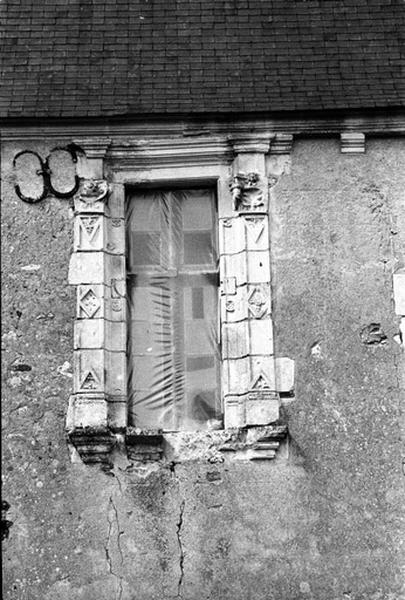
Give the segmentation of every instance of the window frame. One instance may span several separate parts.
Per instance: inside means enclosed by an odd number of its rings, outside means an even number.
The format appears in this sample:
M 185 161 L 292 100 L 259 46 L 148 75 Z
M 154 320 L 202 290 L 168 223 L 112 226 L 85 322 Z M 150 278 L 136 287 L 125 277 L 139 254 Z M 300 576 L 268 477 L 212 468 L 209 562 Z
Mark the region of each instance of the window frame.
M 127 431 L 127 339 L 125 241 L 125 205 L 128 187 L 216 187 L 219 229 L 222 369 L 222 389 L 225 429 L 243 428 L 277 422 L 279 417 L 278 378 L 273 346 L 270 286 L 270 252 L 266 155 L 269 150 L 269 136 L 249 135 L 240 140 L 212 136 L 192 138 L 177 138 L 119 143 L 104 139 L 76 140 L 86 153 L 86 160 L 82 170 L 82 183 L 87 184 L 87 192 L 82 186 L 75 199 L 75 251 L 71 259 L 69 281 L 78 288 L 78 308 L 75 328 L 74 387 L 68 409 L 67 430 L 85 462 L 97 461 L 97 456 L 107 453 L 114 436 Z M 98 216 L 97 235 L 90 240 L 83 233 L 87 228 L 77 225 L 84 216 Z M 241 291 L 244 314 L 242 328 L 233 322 L 231 305 Z M 83 318 L 83 304 L 91 290 L 100 311 L 88 318 Z M 265 234 L 249 237 L 247 222 L 251 218 L 262 223 Z M 228 244 L 242 244 L 241 250 L 228 253 L 223 248 Z M 97 186 L 108 191 L 99 197 L 90 190 Z M 89 372 L 93 374 L 90 388 L 83 385 Z M 246 356 L 241 355 L 240 342 L 247 342 Z M 259 295 L 264 296 L 259 310 L 254 309 Z M 263 247 L 253 249 L 260 236 Z M 259 332 L 263 329 L 267 331 L 266 336 Z

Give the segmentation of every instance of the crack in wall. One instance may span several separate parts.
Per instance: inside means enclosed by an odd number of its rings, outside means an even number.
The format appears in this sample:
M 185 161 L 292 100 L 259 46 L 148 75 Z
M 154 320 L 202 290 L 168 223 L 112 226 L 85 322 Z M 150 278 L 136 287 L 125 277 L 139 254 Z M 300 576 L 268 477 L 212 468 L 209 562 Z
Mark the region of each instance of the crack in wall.
M 113 563 L 115 563 L 114 554 L 116 552 L 119 558 L 121 569 L 123 564 L 123 555 L 120 543 L 120 538 L 122 534 L 120 531 L 118 513 L 117 509 L 112 496 L 110 496 L 107 515 L 108 529 L 107 538 L 105 546 L 105 552 L 110 574 L 114 576 L 117 580 L 118 591 L 117 591 L 116 600 L 121 600 L 123 592 L 123 576 L 117 572 L 113 566 Z M 111 551 L 110 548 L 114 543 L 112 539 L 113 531 L 116 527 L 116 538 L 115 540 L 116 550 Z
M 185 506 L 185 500 L 183 499 L 180 506 L 180 510 L 179 519 L 177 523 L 177 536 L 179 548 L 179 560 L 180 574 L 178 582 L 178 593 L 177 598 L 182 599 L 183 598 L 182 593 L 182 589 L 184 577 L 184 552 L 181 535 L 181 530 L 183 525 L 183 521 Z

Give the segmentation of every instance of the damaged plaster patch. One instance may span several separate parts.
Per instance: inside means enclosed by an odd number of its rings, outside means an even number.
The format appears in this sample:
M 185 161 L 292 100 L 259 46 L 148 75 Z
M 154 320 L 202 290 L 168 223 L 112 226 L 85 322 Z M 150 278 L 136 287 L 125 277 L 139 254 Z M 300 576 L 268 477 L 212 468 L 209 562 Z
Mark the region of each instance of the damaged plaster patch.
M 3 500 L 2 502 L 1 509 L 1 540 L 3 541 L 9 537 L 10 528 L 13 524 L 13 522 L 6 519 L 7 514 L 6 516 L 7 511 L 11 508 L 8 502 Z
M 35 264 L 32 264 L 21 267 L 21 269 L 22 271 L 31 272 L 37 271 L 41 269 L 41 265 Z
M 316 341 L 311 347 L 311 351 L 310 349 L 311 354 L 314 358 L 319 360 L 320 359 L 322 358 L 322 352 L 321 345 L 319 341 Z
M 182 542 L 181 532 L 183 524 L 183 519 L 185 507 L 185 500 L 183 500 L 180 506 L 180 510 L 179 519 L 177 523 L 177 536 L 179 548 L 179 562 L 180 572 L 178 584 L 178 598 L 181 599 L 183 598 L 182 593 L 183 582 L 184 576 L 184 552 Z
M 360 338 L 362 343 L 366 345 L 381 345 L 387 343 L 387 337 L 381 327 L 381 324 L 377 323 L 371 323 L 368 325 L 361 328 L 360 334 Z
M 73 376 L 72 372 L 70 372 L 71 366 L 71 364 L 67 361 L 66 360 L 63 364 L 57 367 L 57 373 L 59 374 L 67 377 L 72 378 Z

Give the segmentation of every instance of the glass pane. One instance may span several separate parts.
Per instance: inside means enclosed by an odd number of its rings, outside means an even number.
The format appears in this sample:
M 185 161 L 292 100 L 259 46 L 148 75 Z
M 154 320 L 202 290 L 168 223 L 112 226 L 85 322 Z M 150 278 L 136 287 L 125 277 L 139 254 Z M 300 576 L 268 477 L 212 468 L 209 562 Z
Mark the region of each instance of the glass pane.
M 193 232 L 184 232 L 184 265 L 195 265 L 197 264 L 204 265 L 208 264 L 213 265 L 215 262 L 212 240 L 212 232 L 199 232 L 193 231 Z
M 161 239 L 159 233 L 151 233 L 131 232 L 130 241 L 129 263 L 128 267 L 131 272 L 137 265 L 159 265 L 161 261 Z
M 212 210 L 213 194 L 208 190 L 190 190 L 182 199 L 183 229 L 186 230 L 207 230 L 211 231 L 213 227 L 213 219 Z

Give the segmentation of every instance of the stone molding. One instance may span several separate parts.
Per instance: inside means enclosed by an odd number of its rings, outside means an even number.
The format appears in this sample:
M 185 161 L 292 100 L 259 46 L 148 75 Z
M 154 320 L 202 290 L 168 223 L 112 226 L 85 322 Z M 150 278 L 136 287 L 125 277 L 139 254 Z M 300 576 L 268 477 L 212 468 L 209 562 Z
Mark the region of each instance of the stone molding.
M 271 143 L 270 152 L 271 155 L 287 155 L 291 153 L 294 138 L 293 134 L 289 133 L 277 133 Z
M 36 125 L 14 126 L 2 124 L 2 141 L 31 140 L 57 138 L 74 139 L 78 145 L 83 144 L 83 140 L 97 138 L 101 140 L 111 139 L 114 144 L 119 140 L 136 139 L 137 135 L 143 140 L 148 137 L 165 136 L 169 137 L 178 136 L 179 132 L 189 139 L 205 136 L 221 136 L 225 139 L 246 135 L 253 130 L 259 135 L 266 135 L 270 132 L 304 136 L 308 135 L 329 136 L 339 134 L 343 131 L 360 132 L 370 135 L 405 134 L 405 114 L 393 115 L 391 109 L 374 116 L 360 112 L 331 117 L 301 117 L 291 116 L 288 120 L 271 117 L 253 117 L 249 116 L 235 117 L 231 123 L 226 119 L 205 119 L 198 123 L 186 117 L 163 121 L 159 119 L 140 119 L 123 123 L 108 123 L 86 124 L 75 123 L 52 125 Z
M 340 134 L 341 146 L 341 153 L 365 153 L 365 137 L 364 133 L 358 132 L 345 132 Z
M 85 137 L 74 139 L 74 143 L 81 148 L 89 159 L 104 159 L 106 155 L 108 149 L 111 144 L 111 139 L 107 137 Z

